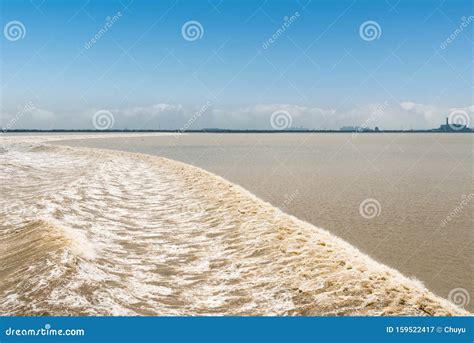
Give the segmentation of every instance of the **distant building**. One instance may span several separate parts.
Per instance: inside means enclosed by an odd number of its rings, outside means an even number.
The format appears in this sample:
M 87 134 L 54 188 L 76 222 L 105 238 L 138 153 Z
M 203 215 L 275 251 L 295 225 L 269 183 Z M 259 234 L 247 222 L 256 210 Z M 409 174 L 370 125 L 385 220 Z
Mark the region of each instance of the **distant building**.
M 458 124 L 453 123 L 449 124 L 449 120 L 450 119 L 446 118 L 446 123 L 441 125 L 440 125 L 439 129 L 435 129 L 436 131 L 451 132 L 468 132 L 473 130 L 469 128 L 466 125 Z
M 366 127 L 354 126 L 344 126 L 340 128 L 340 131 L 347 132 L 371 132 L 372 130 Z
M 340 131 L 350 132 L 359 131 L 362 129 L 358 126 L 344 126 L 340 128 Z
M 308 129 L 301 126 L 299 127 L 292 127 L 288 128 L 288 131 L 308 131 Z

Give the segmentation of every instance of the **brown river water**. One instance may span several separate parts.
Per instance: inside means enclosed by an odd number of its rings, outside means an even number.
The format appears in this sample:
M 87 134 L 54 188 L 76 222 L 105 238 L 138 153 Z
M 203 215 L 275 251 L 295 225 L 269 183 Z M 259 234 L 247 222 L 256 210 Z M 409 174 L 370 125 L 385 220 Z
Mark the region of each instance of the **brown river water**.
M 105 138 L 83 139 L 46 143 L 66 137 L 38 137 L 6 136 L 2 142 L 0 241 L 0 315 L 404 315 L 433 315 L 468 314 L 459 307 L 473 308 L 467 301 L 473 290 L 472 269 L 472 135 L 318 135 L 286 134 L 250 135 L 184 134 L 177 136 L 116 135 Z

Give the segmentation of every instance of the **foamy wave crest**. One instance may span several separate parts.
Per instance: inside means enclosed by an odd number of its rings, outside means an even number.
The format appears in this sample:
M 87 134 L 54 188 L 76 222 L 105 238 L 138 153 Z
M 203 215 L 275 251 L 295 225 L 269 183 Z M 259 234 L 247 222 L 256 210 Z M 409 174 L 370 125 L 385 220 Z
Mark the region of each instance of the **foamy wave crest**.
M 73 243 L 61 228 L 42 220 L 35 220 L 15 229 L 4 229 L 0 239 L 0 295 L 0 315 L 54 314 L 54 307 L 50 307 L 48 303 L 50 292 L 54 291 L 66 278 L 68 274 L 74 272 L 76 255 L 70 249 Z M 77 246 L 81 245 L 78 241 Z
M 137 154 L 55 146 L 13 142 L 8 147 L 4 189 L 6 197 L 20 201 L 35 212 L 22 217 L 12 212 L 2 213 L 0 225 L 0 314 L 17 315 L 351 315 L 464 315 L 468 313 L 450 302 L 434 295 L 418 282 L 408 279 L 396 271 L 374 261 L 351 246 L 326 231 L 287 215 L 234 184 L 198 168 L 167 159 Z

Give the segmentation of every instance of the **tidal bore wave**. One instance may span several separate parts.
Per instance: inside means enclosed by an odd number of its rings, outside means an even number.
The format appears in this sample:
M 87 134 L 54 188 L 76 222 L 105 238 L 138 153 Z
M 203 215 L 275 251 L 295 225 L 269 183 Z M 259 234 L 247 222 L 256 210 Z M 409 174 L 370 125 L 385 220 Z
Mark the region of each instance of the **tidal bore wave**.
M 378 263 L 330 233 L 286 214 L 255 197 L 240 187 L 198 168 L 167 159 L 137 154 L 55 146 L 36 140 L 7 139 L 1 152 L 0 263 L 0 315 L 465 315 L 469 313 L 434 295 L 419 282 L 406 278 L 396 271 Z

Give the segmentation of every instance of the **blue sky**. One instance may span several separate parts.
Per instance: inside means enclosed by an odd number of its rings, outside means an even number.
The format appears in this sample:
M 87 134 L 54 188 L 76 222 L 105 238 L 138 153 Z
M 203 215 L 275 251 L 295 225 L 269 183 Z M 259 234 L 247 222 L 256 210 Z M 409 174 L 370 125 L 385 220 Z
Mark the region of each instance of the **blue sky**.
M 1 22 L 4 32 L 1 41 L 1 103 L 2 125 L 11 128 L 93 128 L 92 116 L 98 111 L 107 110 L 114 116 L 114 128 L 190 128 L 213 127 L 244 128 L 271 128 L 271 113 L 282 110 L 291 115 L 292 125 L 313 128 L 338 128 L 343 125 L 362 125 L 401 128 L 437 126 L 453 110 L 462 110 L 471 118 L 473 101 L 472 76 L 474 11 L 470 1 L 214 1 L 71 1 L 47 0 L 7 1 L 1 3 Z M 184 39 L 181 28 L 189 21 L 199 22 L 202 36 L 195 40 Z M 367 20 L 378 24 L 375 40 L 361 38 L 360 28 Z M 20 22 L 24 28 L 21 39 L 10 38 L 4 29 L 13 21 Z M 100 32 L 114 15 L 116 19 L 105 32 Z M 95 35 L 100 38 L 87 46 Z M 288 24 L 283 31 L 285 17 Z

